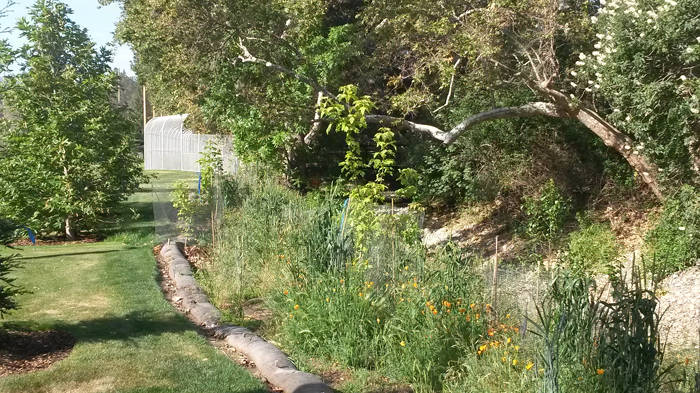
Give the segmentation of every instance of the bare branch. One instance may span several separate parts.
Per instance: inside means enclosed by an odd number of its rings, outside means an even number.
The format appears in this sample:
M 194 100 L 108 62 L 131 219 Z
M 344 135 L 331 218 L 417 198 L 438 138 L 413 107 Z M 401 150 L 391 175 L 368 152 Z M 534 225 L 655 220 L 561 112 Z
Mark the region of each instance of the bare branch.
M 433 113 L 434 114 L 441 110 L 449 105 L 453 91 L 455 78 L 457 73 L 457 69 L 459 66 L 463 58 L 459 57 L 453 67 L 454 71 L 451 77 L 448 94 L 446 99 L 445 104 L 434 110 Z
M 268 68 L 270 68 L 289 75 L 302 82 L 307 84 L 316 90 L 322 92 L 327 96 L 337 100 L 337 97 L 323 86 L 319 84 L 316 80 L 300 74 L 284 66 L 262 59 L 260 59 L 252 55 L 244 44 L 242 39 L 240 37 L 238 45 L 243 54 L 238 56 L 238 60 L 244 63 L 253 63 L 263 65 Z
M 538 116 L 563 117 L 569 117 L 569 114 L 561 111 L 552 103 L 539 102 L 535 102 L 516 107 L 497 108 L 474 115 L 464 120 L 447 132 L 434 126 L 415 123 L 404 119 L 383 115 L 370 115 L 366 116 L 366 122 L 386 126 L 393 126 L 402 129 L 429 134 L 435 139 L 440 141 L 448 145 L 452 143 L 463 133 L 472 127 L 483 122 L 498 119 Z
M 313 122 L 310 130 L 304 138 L 303 140 L 306 145 L 310 145 L 315 138 L 319 131 L 321 126 L 321 120 L 320 107 L 324 96 L 323 92 L 319 92 L 317 96 L 317 100 L 315 110 Z

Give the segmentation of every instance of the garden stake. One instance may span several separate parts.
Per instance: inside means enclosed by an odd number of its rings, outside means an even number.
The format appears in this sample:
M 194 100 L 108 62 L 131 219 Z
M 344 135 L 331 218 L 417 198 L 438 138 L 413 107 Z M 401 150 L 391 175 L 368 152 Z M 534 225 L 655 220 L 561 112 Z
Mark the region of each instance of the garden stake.
M 497 278 L 498 270 L 498 236 L 496 236 L 495 245 L 495 255 L 493 269 L 493 277 L 492 281 L 493 285 L 492 296 L 492 307 L 494 311 L 494 319 L 496 314 L 497 302 L 497 294 L 498 276 Z

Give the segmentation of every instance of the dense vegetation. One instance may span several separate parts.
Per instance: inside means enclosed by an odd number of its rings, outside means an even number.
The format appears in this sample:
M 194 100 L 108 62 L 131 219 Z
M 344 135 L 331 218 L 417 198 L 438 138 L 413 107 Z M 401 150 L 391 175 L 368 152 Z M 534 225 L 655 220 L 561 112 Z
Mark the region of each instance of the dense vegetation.
M 364 116 L 370 125 L 361 131 L 360 148 L 364 155 L 374 149 L 371 142 L 379 124 L 401 132 L 399 160 L 402 166 L 416 167 L 428 160 L 441 164 L 419 172 L 430 177 L 446 176 L 454 169 L 461 170 L 462 184 L 480 190 L 478 175 L 511 166 L 518 155 L 542 153 L 537 145 L 557 135 L 564 140 L 554 146 L 566 149 L 565 156 L 574 155 L 565 165 L 573 171 L 578 159 L 588 159 L 598 175 L 621 174 L 625 181 L 643 181 L 660 197 L 672 194 L 674 187 L 685 182 L 698 183 L 698 62 L 700 22 L 693 11 L 698 8 L 697 0 L 666 1 L 612 1 L 608 3 L 577 1 L 474 2 L 450 1 L 336 1 L 210 2 L 187 1 L 165 4 L 143 0 L 126 2 L 118 36 L 132 45 L 137 55 L 136 72 L 152 93 L 154 104 L 159 110 L 189 112 L 199 127 L 234 134 L 239 154 L 250 160 L 262 160 L 284 168 L 289 176 L 304 184 L 336 173 L 325 162 L 342 160 L 343 140 L 323 133 L 327 120 L 315 110 L 322 99 L 338 101 L 338 88 L 353 83 L 376 103 Z M 446 152 L 444 148 L 414 149 L 426 137 L 458 145 Z M 483 121 L 515 117 L 493 124 Z M 465 194 L 464 186 L 448 193 Z M 541 116 L 528 122 L 519 118 Z M 455 169 L 455 154 L 462 160 Z
M 618 255 L 614 238 L 604 226 L 580 218 L 582 229 L 572 234 L 567 253 L 558 260 L 558 268 L 534 277 L 541 292 L 533 298 L 535 311 L 522 308 L 516 298 L 503 294 L 495 296 L 484 272 L 493 266 L 486 260 L 451 243 L 428 251 L 421 242 L 417 214 L 376 213 L 374 206 L 356 198 L 347 205 L 337 198 L 337 189 L 301 196 L 260 172 L 248 170 L 231 180 L 236 197 L 222 226 L 212 259 L 198 271 L 197 276 L 217 303 L 235 321 L 246 323 L 241 314 L 251 299 L 261 299 L 274 310 L 275 319 L 263 330 L 314 371 L 325 371 L 313 358 L 332 361 L 352 370 L 369 369 L 411 385 L 415 391 L 478 392 L 691 392 L 693 365 L 668 356 L 661 339 L 659 324 L 662 316 L 655 287 L 647 281 L 647 273 L 637 267 L 624 274 L 614 262 Z M 608 271 L 612 287 L 606 296 L 587 272 Z M 340 385 L 342 391 L 366 391 L 370 386 Z M 538 233 L 551 234 L 546 228 Z
M 233 135 L 237 153 L 253 167 L 284 175 L 287 187 L 280 186 L 275 176 L 254 171 L 218 184 L 226 186 L 227 216 L 213 237 L 212 258 L 197 274 L 219 305 L 239 319 L 248 299 L 260 297 L 276 313 L 268 331 L 303 362 L 316 357 L 357 369 L 374 370 L 425 391 L 673 391 L 691 390 L 683 373 L 693 371 L 666 360 L 659 334 L 658 294 L 654 286 L 664 276 L 694 265 L 698 258 L 700 130 L 700 24 L 698 0 L 512 1 L 327 0 L 323 1 L 125 1 L 117 36 L 134 47 L 138 79 L 147 86 L 158 112 L 189 112 L 192 128 Z M 482 224 L 499 228 L 491 234 L 511 237 L 522 247 L 508 260 L 536 272 L 536 305 L 527 308 L 505 295 L 497 305 L 494 284 L 483 277 L 485 246 L 462 250 L 453 244 L 428 250 L 421 241 L 417 216 L 458 207 L 481 207 L 490 212 Z M 623 214 L 641 212 L 652 228 L 634 247 L 641 248 L 642 260 L 624 258 L 629 251 L 617 238 L 626 227 L 613 227 L 606 212 L 617 209 Z M 193 197 L 183 184 L 174 194 L 183 227 L 190 233 L 192 218 L 210 209 L 211 189 Z M 611 289 L 601 298 L 594 296 L 603 276 Z M 386 214 L 398 200 L 409 213 Z M 220 172 L 210 163 L 207 178 Z M 493 239 L 480 239 L 491 248 Z

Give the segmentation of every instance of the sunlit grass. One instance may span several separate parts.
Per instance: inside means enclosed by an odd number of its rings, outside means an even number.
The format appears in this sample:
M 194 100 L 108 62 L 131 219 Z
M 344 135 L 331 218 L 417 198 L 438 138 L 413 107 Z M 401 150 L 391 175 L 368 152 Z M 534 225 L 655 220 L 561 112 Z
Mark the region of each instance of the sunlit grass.
M 107 242 L 54 246 L 25 247 L 18 251 L 22 257 L 22 268 L 16 272 L 18 283 L 31 292 L 18 297 L 21 308 L 0 322 L 1 327 L 17 329 L 58 329 L 68 331 L 76 337 L 77 343 L 70 356 L 47 369 L 27 374 L 0 378 L 0 392 L 238 392 L 243 393 L 264 392 L 262 384 L 207 343 L 191 323 L 179 314 L 164 300 L 157 283 L 157 272 L 152 254 L 152 232 L 151 187 L 170 184 L 174 178 L 181 178 L 183 174 L 167 173 L 126 202 L 139 214 L 139 221 L 128 223 L 127 228 L 109 236 Z

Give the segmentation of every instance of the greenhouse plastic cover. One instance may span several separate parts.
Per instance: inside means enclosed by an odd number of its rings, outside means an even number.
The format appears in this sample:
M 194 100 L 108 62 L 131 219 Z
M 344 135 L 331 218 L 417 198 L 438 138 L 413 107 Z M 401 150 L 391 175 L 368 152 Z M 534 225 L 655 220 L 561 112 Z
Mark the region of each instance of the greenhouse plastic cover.
M 227 172 L 235 172 L 239 162 L 234 155 L 230 136 L 202 134 L 197 134 L 184 127 L 184 123 L 188 115 L 184 114 L 156 117 L 150 120 L 146 125 L 144 133 L 144 156 L 145 170 L 177 170 L 193 172 L 200 172 L 198 161 L 208 142 L 212 142 L 221 150 L 224 163 L 224 167 Z

